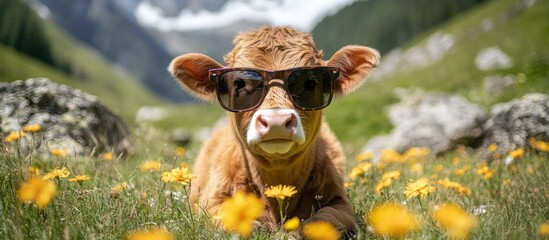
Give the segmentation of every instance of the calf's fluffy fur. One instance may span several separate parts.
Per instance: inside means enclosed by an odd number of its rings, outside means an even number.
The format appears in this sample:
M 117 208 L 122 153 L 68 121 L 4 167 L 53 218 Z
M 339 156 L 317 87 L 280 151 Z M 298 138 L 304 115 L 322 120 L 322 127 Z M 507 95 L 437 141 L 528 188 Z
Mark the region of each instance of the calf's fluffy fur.
M 259 221 L 269 227 L 281 223 L 276 200 L 265 197 L 264 191 L 267 187 L 281 184 L 295 186 L 298 191 L 288 202 L 286 210 L 287 218 L 296 216 L 307 221 L 326 221 L 331 223 L 341 231 L 351 231 L 355 229 L 356 221 L 343 185 L 344 164 L 345 158 L 340 144 L 322 117 L 322 111 L 305 111 L 294 107 L 285 90 L 279 86 L 270 87 L 264 101 L 258 109 L 241 113 L 228 112 L 228 124 L 212 133 L 212 137 L 205 142 L 194 164 L 193 172 L 196 177 L 192 182 L 191 199 L 196 201 L 213 215 L 217 213 L 223 201 L 238 191 L 253 193 L 266 201 L 266 208 Z M 222 67 L 247 67 L 272 70 L 287 69 L 302 66 L 318 65 L 339 67 L 340 75 L 336 82 L 335 91 L 336 96 L 344 95 L 358 88 L 379 62 L 379 53 L 373 49 L 361 46 L 346 46 L 339 50 L 327 61 L 322 60 L 323 51 L 317 50 L 310 35 L 287 27 L 265 27 L 257 30 L 240 34 L 234 40 L 234 49 L 225 56 L 225 66 L 205 55 L 194 53 L 178 56 L 170 64 L 169 71 L 191 94 L 203 100 L 212 101 L 216 99 L 214 86 L 208 77 L 208 70 Z M 269 154 L 257 146 L 248 144 L 246 138 L 252 115 L 259 109 L 295 109 L 301 120 L 305 136 L 304 143 L 295 145 L 289 152 Z

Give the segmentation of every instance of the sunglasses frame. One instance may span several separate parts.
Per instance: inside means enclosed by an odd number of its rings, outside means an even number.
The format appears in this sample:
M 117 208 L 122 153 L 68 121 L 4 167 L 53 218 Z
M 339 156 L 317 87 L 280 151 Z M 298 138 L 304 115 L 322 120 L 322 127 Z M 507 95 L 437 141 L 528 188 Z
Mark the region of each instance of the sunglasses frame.
M 270 87 L 269 82 L 273 80 L 282 80 L 284 83 L 284 89 L 288 95 L 293 105 L 298 108 L 304 110 L 319 110 L 328 106 L 333 99 L 335 83 L 340 74 L 340 70 L 338 67 L 326 66 L 302 66 L 304 67 L 299 67 L 281 70 L 267 70 L 254 68 L 240 67 L 218 68 L 209 70 L 209 78 L 214 84 L 218 101 L 225 110 L 232 112 L 245 112 L 253 110 L 259 107 L 263 102 Z M 231 109 L 222 102 L 219 92 L 218 81 L 224 74 L 233 71 L 250 71 L 258 73 L 262 76 L 264 85 L 261 97 L 257 104 L 249 108 L 239 110 Z M 331 76 L 331 90 L 329 98 L 323 106 L 312 108 L 307 108 L 299 106 L 294 100 L 292 95 L 289 91 L 287 78 L 294 72 L 300 70 L 315 70 L 317 69 L 323 70 Z

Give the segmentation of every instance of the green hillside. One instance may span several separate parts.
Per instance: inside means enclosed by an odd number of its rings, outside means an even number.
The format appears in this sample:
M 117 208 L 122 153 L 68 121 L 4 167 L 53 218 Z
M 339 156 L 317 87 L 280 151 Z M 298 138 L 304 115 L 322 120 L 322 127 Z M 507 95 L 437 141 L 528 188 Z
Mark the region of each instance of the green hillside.
M 357 150 L 372 136 L 388 132 L 392 129 L 384 111 L 385 107 L 398 101 L 394 95 L 395 88 L 418 88 L 428 91 L 455 92 L 463 95 L 471 101 L 480 104 L 486 108 L 498 102 L 504 102 L 531 92 L 549 93 L 549 43 L 549 22 L 546 15 L 549 11 L 549 1 L 535 1 L 535 6 L 525 7 L 525 1 L 507 0 L 487 2 L 458 16 L 451 21 L 413 40 L 409 47 L 425 44 L 427 37 L 437 31 L 452 34 L 456 40 L 454 45 L 441 60 L 427 67 L 407 72 L 398 72 L 379 81 L 371 81 L 351 95 L 336 101 L 326 110 L 327 119 L 338 136 Z M 486 47 L 498 47 L 512 58 L 514 67 L 504 70 L 495 70 L 484 72 L 476 69 L 474 62 L 477 52 Z M 489 95 L 483 91 L 482 78 L 498 74 L 515 76 L 519 84 L 506 89 L 500 95 Z M 481 31 L 482 22 L 489 19 L 495 23 L 492 29 L 486 32 Z
M 163 104 L 163 102 L 142 87 L 130 74 L 124 73 L 93 50 L 76 41 L 53 24 L 44 20 L 41 25 L 33 27 L 43 31 L 49 45 L 49 49 L 55 64 L 45 63 L 35 58 L 17 51 L 10 47 L 0 43 L 0 82 L 10 82 L 35 77 L 47 77 L 53 81 L 77 88 L 97 96 L 105 104 L 131 122 L 134 120 L 136 110 L 141 106 Z M 159 79 L 160 82 L 167 79 Z

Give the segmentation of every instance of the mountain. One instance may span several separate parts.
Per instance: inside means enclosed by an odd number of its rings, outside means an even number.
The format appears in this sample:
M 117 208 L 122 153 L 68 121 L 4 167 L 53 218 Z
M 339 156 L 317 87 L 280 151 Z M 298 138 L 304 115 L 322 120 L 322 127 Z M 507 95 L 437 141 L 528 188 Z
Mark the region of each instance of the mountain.
M 324 50 L 327 55 L 331 55 L 343 45 L 355 44 L 371 46 L 384 53 L 411 40 L 415 36 L 449 19 L 460 12 L 470 8 L 486 0 L 446 0 L 442 1 L 434 0 L 370 0 L 366 1 L 357 1 L 339 11 L 334 15 L 326 17 L 312 30 L 317 46 Z
M 141 86 L 138 81 L 104 57 L 97 51 L 73 38 L 51 22 L 42 20 L 39 16 L 20 0 L 3 0 L 1 10 L 10 14 L 0 14 L 0 18 L 9 17 L 10 28 L 3 28 L 0 32 L 5 33 L 8 29 L 12 30 L 4 36 L 15 37 L 17 32 L 32 33 L 21 38 L 16 42 L 33 42 L 39 41 L 45 52 L 49 52 L 52 61 L 45 60 L 36 55 L 34 51 L 27 52 L 2 40 L 0 46 L 0 81 L 8 82 L 36 77 L 46 77 L 54 81 L 77 88 L 97 96 L 105 104 L 131 122 L 135 119 L 136 110 L 144 105 L 156 105 L 165 103 Z

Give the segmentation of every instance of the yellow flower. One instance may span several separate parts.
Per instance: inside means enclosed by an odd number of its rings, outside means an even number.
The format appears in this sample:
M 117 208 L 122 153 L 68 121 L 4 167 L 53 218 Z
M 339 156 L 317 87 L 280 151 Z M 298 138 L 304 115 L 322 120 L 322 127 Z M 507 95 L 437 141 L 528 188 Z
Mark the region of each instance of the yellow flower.
M 35 202 L 39 209 L 43 209 L 44 207 L 48 205 L 51 200 L 56 194 L 56 187 L 54 183 L 50 181 L 41 179 L 37 177 L 31 177 L 26 183 L 22 183 L 17 193 L 18 195 L 18 199 L 22 202 Z
M 294 217 L 286 221 L 283 225 L 284 229 L 288 231 L 292 231 L 298 228 L 300 224 L 300 219 L 296 216 L 294 216 Z
M 85 181 L 90 180 L 90 177 L 87 175 L 78 175 L 74 177 L 69 179 L 68 181 L 73 182 L 81 182 Z
M 523 157 L 524 153 L 524 149 L 522 148 L 518 148 L 520 149 L 513 150 L 508 153 L 508 155 L 514 159 Z
M 339 233 L 333 225 L 327 222 L 322 221 L 319 221 L 315 222 L 307 223 L 303 228 L 303 234 L 305 238 L 305 239 L 316 240 L 335 240 L 339 239 Z
M 476 173 L 481 176 L 485 179 L 490 179 L 493 175 L 495 171 L 496 170 L 490 170 L 488 166 L 484 166 L 478 169 L 477 169 Z
M 162 175 L 162 180 L 167 183 L 171 183 L 171 182 L 183 184 L 181 185 L 188 185 L 193 176 L 187 167 L 181 167 L 179 168 L 175 168 L 168 172 L 163 172 Z
M 34 132 L 38 132 L 42 130 L 41 125 L 37 124 L 33 124 L 31 125 L 27 125 L 22 127 L 22 129 L 23 131 L 32 133 Z
M 159 171 L 161 167 L 161 163 L 160 161 L 150 160 L 152 161 L 147 161 L 140 165 L 140 168 L 142 172 L 144 172 L 151 171 L 149 172 L 155 171 Z
M 379 236 L 388 237 L 402 237 L 406 236 L 409 232 L 415 230 L 419 228 L 419 223 L 416 217 L 402 206 L 394 203 L 389 203 L 374 207 L 367 217 L 367 221 L 371 226 L 374 230 L 374 233 Z
M 354 182 L 345 182 L 344 185 L 345 188 L 351 188 L 354 184 Z
M 456 166 L 461 162 L 461 158 L 457 156 L 453 157 L 452 161 L 452 165 Z
M 114 159 L 114 154 L 111 152 L 107 152 L 102 154 L 102 158 L 107 161 L 110 161 Z
M 456 170 L 455 173 L 456 175 L 461 176 L 465 174 L 465 173 L 471 169 L 471 166 L 470 165 L 466 165 L 461 168 Z
M 436 164 L 433 169 L 435 172 L 439 172 L 443 170 L 444 168 L 445 167 L 441 164 Z
M 28 172 L 31 177 L 35 177 L 40 175 L 40 169 L 39 169 L 35 167 L 30 166 L 29 168 L 28 166 Z
M 431 186 L 428 178 L 421 178 L 416 181 L 412 180 L 409 180 L 406 186 L 404 193 L 408 198 L 410 198 L 418 196 L 422 198 L 426 197 L 430 193 L 435 191 L 435 187 Z
M 414 164 L 410 166 L 410 172 L 415 175 L 422 175 L 424 170 L 423 164 L 421 163 L 414 163 Z
M 124 190 L 128 187 L 128 183 L 127 182 L 123 182 L 123 183 L 118 184 L 111 188 L 112 192 L 120 192 Z
M 539 235 L 544 236 L 549 236 L 549 222 L 547 223 L 540 224 L 539 229 Z
M 535 138 L 530 138 L 529 141 L 531 146 L 536 149 L 540 151 L 549 152 L 549 142 L 546 142 L 534 139 Z
M 368 162 L 366 162 L 361 164 L 360 164 L 352 169 L 351 172 L 350 174 L 349 172 L 349 178 L 351 179 L 355 179 L 361 176 L 362 176 L 369 171 L 372 166 L 372 163 Z
M 444 229 L 450 238 L 457 239 L 465 239 L 468 235 L 471 230 L 475 227 L 477 223 L 477 219 L 463 210 L 458 206 L 454 204 L 447 204 L 432 211 L 433 218 L 437 221 L 440 226 Z
M 147 229 L 136 231 L 131 233 L 127 235 L 127 240 L 170 240 L 174 239 L 174 236 L 169 232 L 164 229 L 156 227 L 155 227 Z
M 356 158 L 356 161 L 359 162 L 371 160 L 373 156 L 373 152 L 371 151 L 361 152 Z
M 510 185 L 511 181 L 511 179 L 504 179 L 503 184 L 503 186 L 507 186 Z
M 488 146 L 488 151 L 490 152 L 494 152 L 496 151 L 498 147 L 497 144 L 493 143 Z
M 48 173 L 44 175 L 43 179 L 46 180 L 56 178 L 67 178 L 70 174 L 70 173 L 66 167 L 61 167 L 63 168 L 56 168 L 52 170 Z
M 394 171 L 388 172 L 383 174 L 381 178 L 381 179 L 376 186 L 375 191 L 378 194 L 380 194 L 382 190 L 392 184 L 393 180 L 396 180 L 400 178 L 400 171 L 396 170 Z
M 411 147 L 413 148 L 409 148 L 406 152 L 404 152 L 403 156 L 406 161 L 415 161 L 425 159 L 430 153 L 430 149 L 428 148 L 422 147 L 424 148 L 416 147 Z
M 185 148 L 181 147 L 176 147 L 175 152 L 176 156 L 181 157 L 183 157 L 184 156 L 186 152 Z
M 9 133 L 8 136 L 5 137 L 4 141 L 6 142 L 10 142 L 15 141 L 27 135 L 24 132 L 20 131 L 13 131 Z
M 265 203 L 253 194 L 247 194 L 239 191 L 230 198 L 226 199 L 222 204 L 218 216 L 221 220 L 223 225 L 226 230 L 236 232 L 242 236 L 246 237 L 250 235 L 253 227 L 253 221 L 263 214 L 264 207 Z
M 294 186 L 279 185 L 277 186 L 272 186 L 266 189 L 265 191 L 265 195 L 270 198 L 274 198 L 282 200 L 292 197 L 293 195 L 297 193 L 297 191 Z
M 457 182 L 450 181 L 448 178 L 443 179 L 445 180 L 440 180 L 439 179 L 438 184 L 446 188 L 454 191 L 459 194 L 462 194 L 469 195 L 472 193 L 470 189 L 467 187 L 462 186 L 462 185 Z
M 67 153 L 67 151 L 63 149 L 51 149 L 50 152 L 50 154 L 58 157 L 66 157 Z
M 388 163 L 400 163 L 404 162 L 404 160 L 403 156 L 399 154 L 399 153 L 392 149 L 384 149 L 381 153 L 379 162 L 383 164 Z

